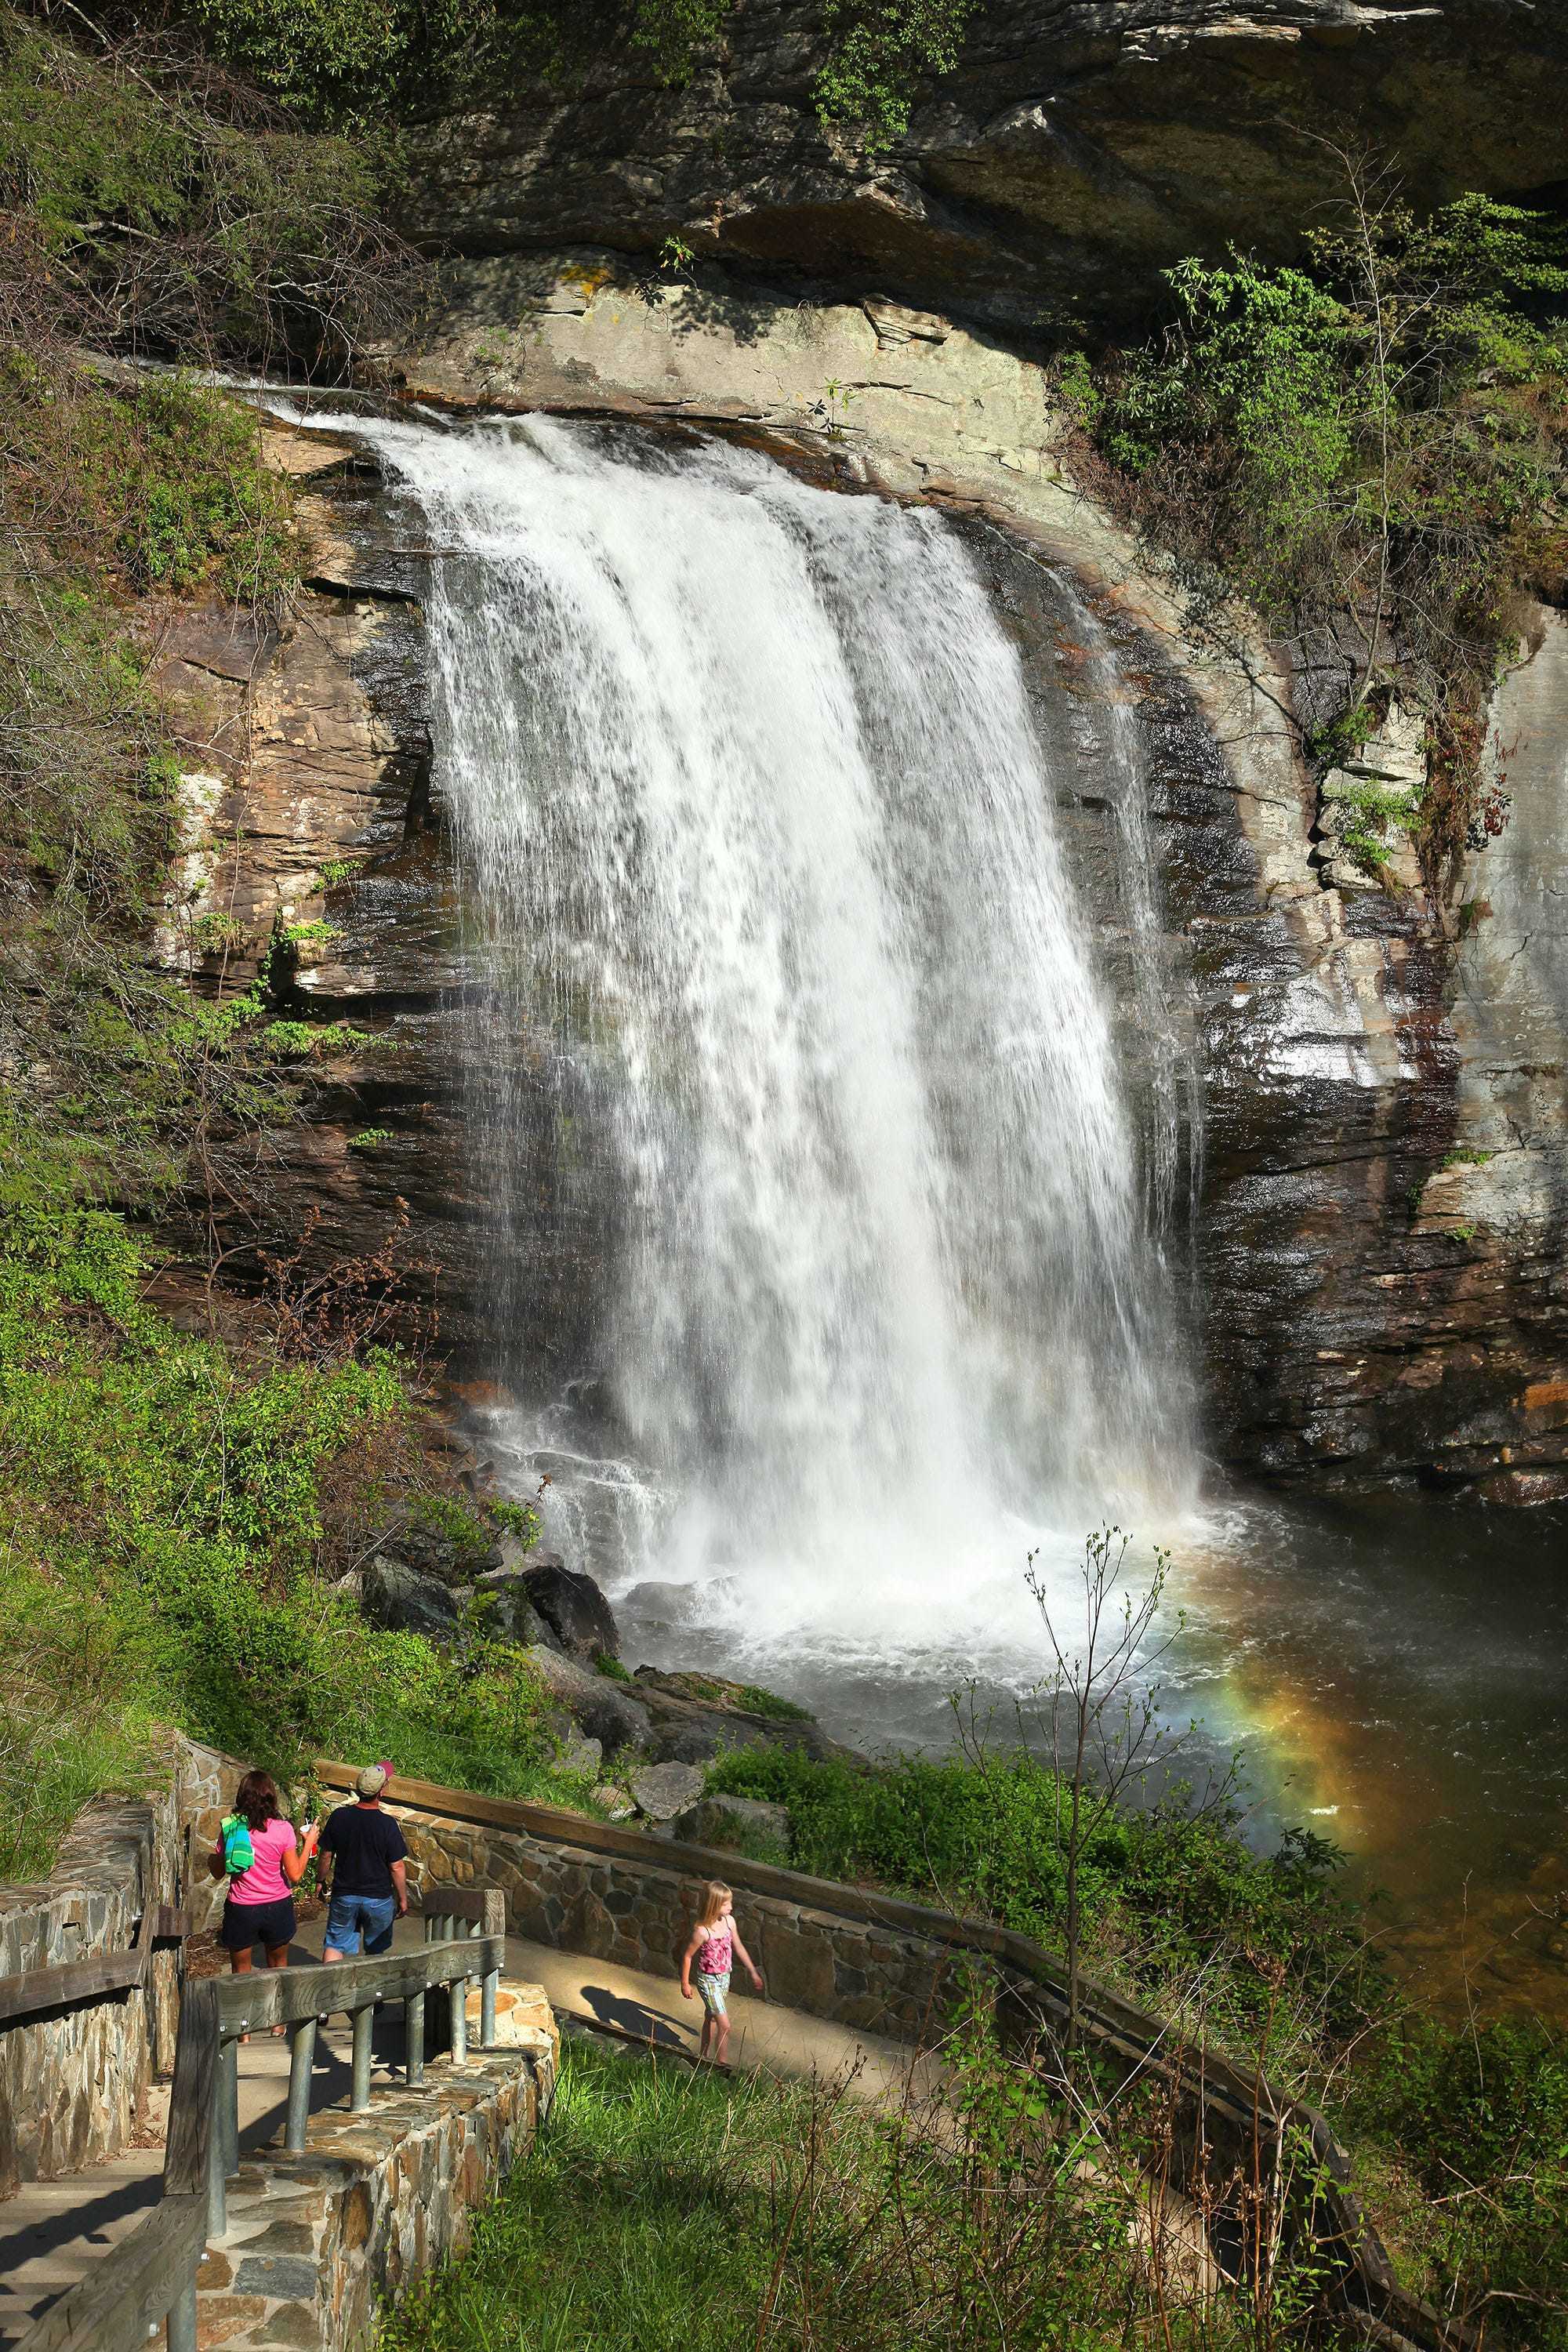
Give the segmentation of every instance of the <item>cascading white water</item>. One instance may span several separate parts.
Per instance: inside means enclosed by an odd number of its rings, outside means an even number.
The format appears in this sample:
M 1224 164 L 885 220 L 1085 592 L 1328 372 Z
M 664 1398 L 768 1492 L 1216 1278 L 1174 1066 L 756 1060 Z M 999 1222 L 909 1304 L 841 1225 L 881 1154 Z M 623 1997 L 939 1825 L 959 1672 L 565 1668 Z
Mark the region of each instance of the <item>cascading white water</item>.
M 585 1481 L 664 1496 L 634 1533 L 641 1555 L 600 1572 L 710 1580 L 748 1625 L 887 1643 L 889 1602 L 910 1634 L 974 1633 L 1042 1530 L 1175 1501 L 1188 1475 L 1184 1398 L 1107 1013 L 1054 827 L 1051 789 L 1015 654 L 961 540 L 936 514 L 812 488 L 760 456 L 537 420 L 447 430 L 396 424 L 363 427 L 412 488 L 441 558 L 428 616 L 437 656 L 438 767 L 483 918 L 496 1013 L 531 1031 L 592 1137 L 573 1139 L 617 1200 L 594 1369 L 646 1475 L 602 1465 Z M 504 1322 L 549 1315 L 523 1265 L 496 1287 Z M 510 1182 L 504 1131 L 488 1186 Z

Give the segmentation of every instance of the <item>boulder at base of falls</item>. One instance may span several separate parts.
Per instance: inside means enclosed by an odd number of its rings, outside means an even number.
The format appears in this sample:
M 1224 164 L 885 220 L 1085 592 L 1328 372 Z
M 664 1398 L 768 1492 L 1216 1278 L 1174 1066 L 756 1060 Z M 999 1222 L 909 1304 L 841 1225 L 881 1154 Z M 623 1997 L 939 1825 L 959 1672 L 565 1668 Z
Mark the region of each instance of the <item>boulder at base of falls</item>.
M 788 1866 L 790 1825 L 788 1811 L 782 1805 L 726 1793 L 707 1794 L 677 1817 L 672 1824 L 673 1835 L 695 1844 L 733 1850 L 759 1859 Z
M 533 1604 L 525 1570 L 502 1567 L 479 1576 L 475 1590 L 481 1628 L 488 1634 L 527 1647 L 539 1644 L 557 1649 L 562 1646 L 552 1627 Z
M 536 1643 L 524 1653 L 545 1685 L 588 1737 L 600 1739 L 606 1753 L 625 1747 L 645 1754 L 652 1745 L 652 1722 L 648 1709 L 622 1685 L 550 1647 Z
M 668 1822 L 694 1806 L 702 1794 L 704 1775 L 695 1765 L 672 1761 L 640 1768 L 629 1775 L 630 1790 L 642 1812 L 656 1822 Z
M 689 1762 L 708 1760 L 726 1748 L 778 1746 L 803 1753 L 816 1760 L 839 1759 L 863 1766 L 866 1758 L 835 1741 L 809 1716 L 768 1712 L 742 1703 L 750 1696 L 763 1696 L 752 1687 L 718 1675 L 662 1672 L 644 1664 L 635 1671 L 637 1696 L 650 1709 L 656 1729 L 656 1748 L 659 1756 Z
M 457 1600 L 445 1581 L 379 1553 L 363 1570 L 361 1581 L 361 1604 L 366 1618 L 384 1630 L 416 1633 L 435 1641 L 450 1643 L 462 1635 Z
M 614 1656 L 619 1653 L 619 1633 L 612 1610 L 596 1584 L 586 1574 L 568 1569 L 556 1554 L 538 1554 L 519 1570 L 529 1601 L 548 1630 L 545 1638 L 568 1654 L 589 1662 L 601 1654 Z

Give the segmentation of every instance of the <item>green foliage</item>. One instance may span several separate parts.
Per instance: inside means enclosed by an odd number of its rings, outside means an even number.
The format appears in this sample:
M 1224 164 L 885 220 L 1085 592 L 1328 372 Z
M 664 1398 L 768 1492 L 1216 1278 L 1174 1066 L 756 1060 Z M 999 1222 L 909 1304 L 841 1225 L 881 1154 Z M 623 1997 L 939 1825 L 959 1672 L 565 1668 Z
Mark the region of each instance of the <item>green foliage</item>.
M 383 1128 L 370 1128 L 361 1130 L 349 1139 L 349 1148 L 355 1150 L 373 1151 L 395 1140 L 394 1130 Z
M 1251 1853 L 1231 1811 L 1191 1810 L 1176 1797 L 1147 1811 L 1129 1806 L 1106 1811 L 1079 1862 L 1088 1964 L 1154 2004 L 1184 2000 L 1184 1987 L 1202 1972 L 1209 2029 L 1238 2046 L 1293 2031 L 1280 2003 L 1326 2042 L 1352 2029 L 1380 1981 L 1362 1957 L 1356 1918 L 1334 1883 L 1335 1850 L 1306 1831 L 1295 1831 L 1269 1860 Z M 1058 1948 L 1065 1923 L 1068 1807 L 1064 1785 L 1049 1767 L 1022 1748 L 971 1763 L 960 1758 L 905 1757 L 868 1770 L 784 1749 L 746 1749 L 723 1756 L 709 1771 L 710 1788 L 784 1804 L 790 1814 L 792 1863 L 814 1875 L 882 1883 L 947 1907 L 978 1912 Z
M 626 40 L 664 82 L 684 82 L 722 32 L 734 0 L 390 0 L 373 7 L 362 0 L 316 0 L 308 10 L 281 0 L 190 0 L 191 17 L 219 54 L 249 75 L 293 116 L 362 130 L 417 110 L 435 89 L 449 103 L 518 79 L 568 82 L 611 40 Z M 902 136 L 921 82 L 952 69 L 975 0 L 824 0 L 825 58 L 815 87 L 822 121 L 845 127 L 868 152 L 886 150 Z M 677 236 L 663 248 L 661 267 L 676 275 L 690 267 L 691 249 Z
M 477 2222 L 468 2252 L 413 2284 L 384 2316 L 378 2352 L 471 2352 L 488 2346 L 567 2352 L 688 2352 L 700 2347 L 814 2347 L 817 2352 L 1011 2352 L 1017 2347 L 1100 2352 L 1151 2341 L 1178 2352 L 1236 2352 L 1252 2337 L 1228 2311 L 1165 2310 L 1131 2255 L 1134 2189 L 1076 2178 L 1077 2135 L 1065 2161 L 1037 2083 L 1004 2058 L 982 2030 L 961 2022 L 955 2045 L 963 2065 L 957 2114 L 879 2113 L 837 2084 L 801 2084 L 702 2070 L 569 2041 L 547 2130 Z
M 1207 451 L 1215 459 L 1205 474 L 1227 504 L 1215 530 L 1227 530 L 1226 568 L 1240 588 L 1264 609 L 1279 611 L 1280 593 L 1319 553 L 1325 506 L 1351 466 L 1352 443 L 1342 364 L 1351 321 L 1342 306 L 1297 268 L 1266 269 L 1237 255 L 1228 267 L 1211 268 L 1191 257 L 1165 273 L 1177 306 L 1177 324 L 1166 352 L 1140 357 L 1107 403 L 1100 419 L 1100 444 L 1114 462 L 1136 477 L 1149 476 L 1168 450 Z
M 489 1643 L 473 1670 L 415 1635 L 371 1629 L 335 1574 L 366 1549 L 363 1532 L 398 1516 L 399 1443 L 410 1412 L 399 1367 L 387 1355 L 321 1365 L 240 1359 L 216 1342 L 177 1333 L 142 1300 L 148 1268 L 120 1219 L 74 1198 L 70 1160 L 18 1149 L 13 1134 L 0 1182 L 0 1423 L 5 1430 L 0 1534 L 8 1570 L 0 1612 L 0 1805 L 15 1845 L 36 1862 L 97 1772 L 110 1784 L 132 1767 L 154 1715 L 289 1775 L 315 1750 L 391 1754 L 404 1770 L 456 1785 L 581 1801 L 585 1789 L 555 1772 L 545 1694 L 519 1652 Z M 461 1549 L 488 1549 L 490 1525 L 450 1496 L 417 1496 L 409 1515 Z
M 226 955 L 240 949 L 247 943 L 247 935 L 244 926 L 232 916 L 216 909 L 209 909 L 195 916 L 188 926 L 188 938 L 193 952 L 203 957 Z
M 599 1651 L 595 1654 L 594 1664 L 595 1671 L 604 1676 L 621 1683 L 631 1684 L 633 1677 L 619 1658 L 610 1652 Z
M 1176 552 L 1196 622 L 1213 624 L 1226 592 L 1239 589 L 1272 627 L 1289 634 L 1352 612 L 1372 646 L 1343 716 L 1309 746 L 1316 758 L 1341 757 L 1357 744 L 1392 645 L 1403 667 L 1402 696 L 1426 713 L 1434 778 L 1420 812 L 1418 835 L 1432 886 L 1450 888 L 1465 845 L 1479 846 L 1502 822 L 1482 825 L 1479 708 L 1512 633 L 1519 591 L 1560 577 L 1568 545 L 1568 231 L 1551 216 L 1469 194 L 1423 221 L 1353 177 L 1346 226 L 1310 236 L 1306 267 L 1268 268 L 1237 253 L 1217 267 L 1191 257 L 1167 273 L 1175 315 L 1164 340 L 1107 368 L 1100 407 L 1079 408 L 1102 453 L 1121 474 L 1147 530 Z M 1374 866 L 1387 860 L 1381 823 L 1360 827 L 1352 851 Z
M 1378 873 L 1391 862 L 1393 853 L 1389 832 L 1409 834 L 1419 821 L 1419 803 L 1407 795 L 1388 790 L 1369 779 L 1358 779 L 1336 784 L 1333 795 L 1336 803 L 1352 813 L 1341 835 L 1342 848 L 1365 872 Z
M 288 1092 L 263 1077 L 253 1038 L 266 1008 L 256 993 L 215 1007 L 158 972 L 146 953 L 152 926 L 186 914 L 165 905 L 180 815 L 180 774 L 143 674 L 152 631 L 138 625 L 138 599 L 204 585 L 271 607 L 289 593 L 294 567 L 283 489 L 260 464 L 255 419 L 182 376 L 109 383 L 85 368 L 12 352 L 0 358 L 0 481 L 13 533 L 0 565 L 0 855 L 13 879 L 8 921 L 0 934 L 0 1029 L 23 1073 L 11 1106 L 20 1126 L 71 1141 L 84 1186 L 111 1183 L 124 1200 L 175 1182 L 190 1137 L 214 1122 L 284 1117 Z M 190 918 L 189 946 L 198 957 L 241 945 L 239 928 L 220 912 L 198 908 Z
M 487 1553 L 493 1548 L 493 1528 L 488 1513 L 483 1516 L 465 1502 L 447 1495 L 427 1495 L 416 1497 L 408 1512 L 412 1524 L 437 1536 L 458 1555 Z
M 333 859 L 325 861 L 320 866 L 318 878 L 321 887 L 328 890 L 342 887 L 358 877 L 361 868 L 359 861 Z
M 369 155 L 344 142 L 247 123 L 239 93 L 206 103 L 199 76 L 182 81 L 168 58 L 144 44 L 132 62 L 111 50 L 87 54 L 35 19 L 0 5 L 0 209 L 10 215 L 0 269 L 16 341 L 37 348 L 64 331 L 163 353 L 176 349 L 263 355 L 285 343 L 305 359 L 340 366 L 366 333 L 385 326 L 416 282 L 412 257 L 374 218 L 376 173 Z M 302 41 L 331 7 L 292 10 Z M 375 13 L 345 7 L 340 13 L 372 26 Z
M 878 152 L 895 145 L 907 131 L 911 109 L 922 81 L 952 70 L 975 0 L 827 0 L 823 17 L 829 52 L 815 84 L 818 113 L 825 124 L 841 124 L 851 131 L 864 152 Z
M 489 1502 L 486 1507 L 489 1517 L 497 1528 L 514 1537 L 524 1550 L 531 1549 L 537 1545 L 542 1529 L 539 1512 L 534 1505 L 499 1500 Z
M 318 0 L 307 10 L 284 0 L 189 0 L 189 16 L 218 54 L 248 75 L 293 117 L 364 134 L 417 112 L 435 91 L 453 102 L 519 79 L 562 82 L 579 73 L 609 40 L 626 41 L 646 58 L 659 80 L 680 83 L 690 75 L 700 54 L 721 32 L 733 0 Z
M 790 1722 L 808 1722 L 816 1719 L 811 1711 L 761 1686 L 748 1684 L 741 1688 L 737 1703 L 743 1709 L 773 1720 Z
M 633 11 L 632 43 L 653 58 L 662 77 L 672 81 L 682 81 L 690 74 L 700 51 L 719 37 L 734 0 L 637 0 Z M 672 245 L 680 250 L 682 266 L 689 266 L 692 254 L 679 239 L 669 239 L 666 250 Z
M 1545 2024 L 1506 2019 L 1454 2028 L 1404 2012 L 1358 2071 L 1347 2120 L 1412 2178 L 1423 2201 L 1412 2213 L 1414 2235 L 1401 2252 L 1419 2266 L 1415 2284 L 1433 2300 L 1485 2327 L 1486 2342 L 1556 2352 L 1568 2348 L 1568 2051 Z
M 266 1055 L 275 1060 L 323 1060 L 339 1055 L 373 1051 L 396 1051 L 396 1040 L 342 1023 L 323 1023 L 288 1019 L 273 1019 L 259 1034 L 259 1044 Z
M 1312 763 L 1325 769 L 1342 765 L 1363 750 L 1378 726 L 1382 715 L 1370 700 L 1361 700 L 1340 713 L 1330 723 L 1306 735 L 1304 749 Z

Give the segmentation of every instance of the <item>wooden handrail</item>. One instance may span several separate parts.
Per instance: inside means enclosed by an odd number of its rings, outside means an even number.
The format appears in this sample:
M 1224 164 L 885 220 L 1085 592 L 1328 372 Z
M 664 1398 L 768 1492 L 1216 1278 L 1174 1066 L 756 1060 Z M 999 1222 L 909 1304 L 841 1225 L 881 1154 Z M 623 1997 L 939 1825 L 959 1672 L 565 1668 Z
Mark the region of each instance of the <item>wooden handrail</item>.
M 162 1905 L 143 1916 L 136 1943 L 126 1950 L 93 1956 L 0 1978 L 0 2032 L 56 2014 L 89 2006 L 141 1987 L 148 1979 L 156 1949 L 183 1942 L 192 1930 L 188 1913 Z

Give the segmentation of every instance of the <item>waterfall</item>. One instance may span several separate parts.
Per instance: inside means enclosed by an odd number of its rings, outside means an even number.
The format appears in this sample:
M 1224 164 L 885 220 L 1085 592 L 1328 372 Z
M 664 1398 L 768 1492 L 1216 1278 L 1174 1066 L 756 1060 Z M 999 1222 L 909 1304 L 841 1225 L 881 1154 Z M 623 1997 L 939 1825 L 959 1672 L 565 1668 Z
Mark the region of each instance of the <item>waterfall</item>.
M 553 1471 L 554 1527 L 597 1548 L 601 1575 L 700 1580 L 750 1623 L 839 1625 L 867 1642 L 892 1606 L 909 1624 L 979 1614 L 989 1578 L 1017 1580 L 1038 1533 L 1169 1505 L 1188 1475 L 1184 1391 L 1109 1010 L 1054 824 L 1052 784 L 1019 667 L 961 536 L 934 512 L 819 490 L 750 451 L 537 418 L 464 426 L 362 425 L 416 498 L 433 546 L 437 765 L 472 891 L 487 980 L 474 1014 L 487 1059 L 524 1072 L 492 1087 L 480 1187 L 510 1218 L 494 1281 L 498 1361 L 517 1368 L 551 1307 L 530 1266 L 540 1184 L 522 1127 L 547 1096 L 559 1164 L 553 1199 L 595 1200 L 602 1252 L 586 1361 L 565 1369 L 594 1380 L 592 1427 L 574 1388 L 536 1394 L 511 1431 L 521 1458 Z M 607 1556 L 606 1497 L 629 1558 Z

